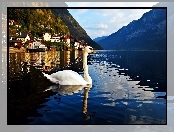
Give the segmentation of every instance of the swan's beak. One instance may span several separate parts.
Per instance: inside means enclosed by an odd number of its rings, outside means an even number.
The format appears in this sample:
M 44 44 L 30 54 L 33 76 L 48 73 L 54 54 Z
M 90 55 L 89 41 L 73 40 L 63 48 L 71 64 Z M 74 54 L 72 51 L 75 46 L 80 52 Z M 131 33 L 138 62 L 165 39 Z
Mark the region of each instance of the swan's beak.
M 94 49 L 93 48 L 92 52 L 94 55 L 96 53 Z
M 93 48 L 89 46 L 90 52 L 91 53 L 96 53 Z

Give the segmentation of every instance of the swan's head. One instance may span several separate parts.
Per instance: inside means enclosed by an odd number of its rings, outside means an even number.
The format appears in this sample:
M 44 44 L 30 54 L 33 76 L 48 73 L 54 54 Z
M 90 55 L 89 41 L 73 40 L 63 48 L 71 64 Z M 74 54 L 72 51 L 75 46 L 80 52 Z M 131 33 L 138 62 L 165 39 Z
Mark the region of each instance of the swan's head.
M 90 46 L 85 46 L 83 50 L 83 52 L 90 53 L 94 53 L 94 49 Z

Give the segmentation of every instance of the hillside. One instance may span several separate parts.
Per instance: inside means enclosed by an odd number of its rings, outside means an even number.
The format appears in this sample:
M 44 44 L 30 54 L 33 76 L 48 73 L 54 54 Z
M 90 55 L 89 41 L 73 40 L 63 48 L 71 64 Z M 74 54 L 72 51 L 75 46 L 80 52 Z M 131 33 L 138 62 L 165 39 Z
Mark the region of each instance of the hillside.
M 53 14 L 57 17 L 60 16 L 60 17 L 63 21 L 68 27 L 71 35 L 72 35 L 76 37 L 80 40 L 83 40 L 89 44 L 87 45 L 89 45 L 96 49 L 101 50 L 102 48 L 102 47 L 91 39 L 86 32 L 79 24 L 72 16 L 67 9 L 52 9 Z
M 14 32 L 13 30 L 24 32 L 31 32 L 32 37 L 38 37 L 42 32 L 46 32 L 53 33 L 62 32 L 66 34 L 70 34 L 68 27 L 65 24 L 60 18 L 56 18 L 50 9 L 32 9 L 26 8 L 21 9 L 14 8 L 10 9 L 9 10 L 9 19 L 15 21 L 15 26 L 16 24 L 21 25 L 21 28 L 17 29 L 16 28 L 14 25 L 10 26 L 11 29 L 9 33 L 12 34 L 14 34 Z
M 96 49 L 102 49 L 102 47 L 91 39 L 86 32 L 78 23 L 72 16 L 67 9 L 63 8 L 65 9 L 58 8 L 57 10 L 56 7 L 64 7 L 68 6 L 63 2 L 14 2 L 16 3 L 11 2 L 7 2 L 3 4 L 9 7 L 19 7 L 17 6 L 24 7 L 28 7 L 28 10 L 26 10 L 27 8 L 19 12 L 23 12 L 21 14 L 14 11 L 11 11 L 9 14 L 9 19 L 13 19 L 14 20 L 18 23 L 23 25 L 21 29 L 23 31 L 31 31 L 32 34 L 36 36 L 40 35 L 39 34 L 39 32 L 50 32 L 52 33 L 62 31 L 67 34 L 69 34 L 75 37 L 79 40 L 83 40 L 89 44 L 87 45 L 89 45 Z M 49 8 L 40 8 L 35 6 L 40 6 L 47 7 Z M 47 6 L 54 7 L 55 7 L 54 9 L 52 8 L 53 9 L 50 8 Z M 32 7 L 32 10 L 29 8 Z M 36 10 L 37 9 L 37 11 L 33 11 Z M 36 7 L 36 8 L 34 8 L 33 7 Z
M 164 9 L 153 9 L 143 15 L 140 19 L 132 21 L 128 25 L 123 27 L 116 32 L 110 35 L 106 38 L 102 40 L 98 41 L 98 42 L 103 48 L 107 50 L 111 49 L 126 50 L 162 50 L 166 51 L 166 10 Z

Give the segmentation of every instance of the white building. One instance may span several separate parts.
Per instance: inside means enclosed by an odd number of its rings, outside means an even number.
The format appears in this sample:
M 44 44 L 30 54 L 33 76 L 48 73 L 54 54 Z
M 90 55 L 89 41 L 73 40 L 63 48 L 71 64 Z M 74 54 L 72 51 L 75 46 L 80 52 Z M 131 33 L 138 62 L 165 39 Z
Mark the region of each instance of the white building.
M 21 33 L 20 31 L 19 37 L 18 35 L 17 40 L 21 40 L 23 44 L 24 43 L 27 42 L 29 39 L 30 41 L 30 38 L 27 32 L 23 32 Z
M 50 41 L 51 39 L 51 34 L 49 33 L 45 33 L 44 32 L 43 37 L 45 41 Z
M 40 43 L 42 42 L 36 42 L 38 41 L 34 42 L 30 42 L 28 46 L 26 47 L 29 49 L 39 49 L 37 48 L 45 49 L 46 51 L 47 47 L 43 44 Z
M 76 49 L 81 48 L 82 48 L 84 47 L 80 44 L 82 43 L 76 42 L 75 41 L 74 45 Z
M 70 47 L 70 39 L 68 39 L 70 38 L 66 39 L 67 46 Z
M 60 42 L 60 36 L 59 36 L 56 34 L 55 34 L 51 37 L 50 41 L 51 39 L 51 42 Z

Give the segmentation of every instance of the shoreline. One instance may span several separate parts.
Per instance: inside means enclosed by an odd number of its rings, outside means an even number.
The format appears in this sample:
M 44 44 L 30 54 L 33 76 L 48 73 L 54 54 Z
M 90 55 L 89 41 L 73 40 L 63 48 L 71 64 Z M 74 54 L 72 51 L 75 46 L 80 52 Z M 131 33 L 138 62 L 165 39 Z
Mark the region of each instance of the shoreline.
M 9 48 L 9 53 L 27 53 L 27 52 L 26 48 L 22 47 L 20 49 L 12 47 L 9 47 L 6 48 L 3 48 L 4 51 L 7 51 L 7 49 L 8 48 Z M 65 50 L 68 51 L 72 51 L 72 49 L 67 49 L 69 50 Z M 79 49 L 74 49 L 77 50 Z
M 9 53 L 16 53 L 20 52 L 21 53 L 25 53 L 26 52 L 26 48 L 22 47 L 20 49 L 12 47 L 9 47 Z

